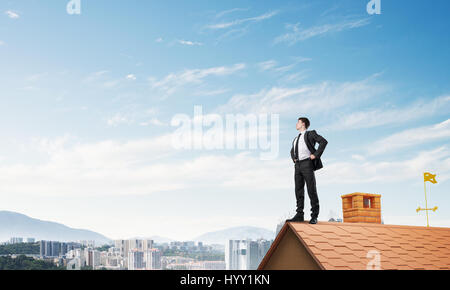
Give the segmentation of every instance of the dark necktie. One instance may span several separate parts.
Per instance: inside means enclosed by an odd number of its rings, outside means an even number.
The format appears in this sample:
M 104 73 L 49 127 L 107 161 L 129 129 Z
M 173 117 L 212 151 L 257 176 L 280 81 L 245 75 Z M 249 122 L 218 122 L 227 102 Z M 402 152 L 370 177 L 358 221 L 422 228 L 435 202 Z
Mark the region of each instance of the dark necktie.
M 302 134 L 300 133 L 297 139 L 295 150 L 295 156 L 297 160 L 299 159 L 298 152 L 298 150 L 299 140 Z

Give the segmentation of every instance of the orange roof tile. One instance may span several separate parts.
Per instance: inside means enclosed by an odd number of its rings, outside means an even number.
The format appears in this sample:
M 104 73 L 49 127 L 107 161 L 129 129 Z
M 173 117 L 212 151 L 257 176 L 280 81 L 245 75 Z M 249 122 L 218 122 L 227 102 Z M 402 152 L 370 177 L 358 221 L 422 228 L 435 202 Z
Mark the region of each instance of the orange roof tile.
M 450 269 L 450 228 L 445 228 L 389 225 L 362 223 L 334 223 L 320 222 L 314 226 L 304 222 L 290 222 L 285 224 L 285 227 L 290 227 L 321 267 L 325 269 L 352 269 L 356 270 L 365 269 L 372 258 L 368 254 L 371 250 L 379 251 L 381 269 Z M 268 253 L 269 257 L 273 249 L 271 248 Z M 281 230 L 279 234 L 287 232 Z

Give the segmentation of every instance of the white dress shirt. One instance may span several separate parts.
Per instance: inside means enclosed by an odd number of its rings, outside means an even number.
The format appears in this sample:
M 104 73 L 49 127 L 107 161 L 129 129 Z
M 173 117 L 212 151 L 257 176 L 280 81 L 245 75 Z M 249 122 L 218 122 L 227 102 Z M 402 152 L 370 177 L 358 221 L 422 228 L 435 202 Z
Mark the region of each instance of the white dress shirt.
M 299 161 L 310 158 L 311 154 L 306 144 L 305 139 L 306 131 L 302 131 L 299 133 L 303 134 L 300 136 L 298 147 L 298 159 Z M 294 153 L 296 147 L 298 136 L 297 136 L 294 141 Z

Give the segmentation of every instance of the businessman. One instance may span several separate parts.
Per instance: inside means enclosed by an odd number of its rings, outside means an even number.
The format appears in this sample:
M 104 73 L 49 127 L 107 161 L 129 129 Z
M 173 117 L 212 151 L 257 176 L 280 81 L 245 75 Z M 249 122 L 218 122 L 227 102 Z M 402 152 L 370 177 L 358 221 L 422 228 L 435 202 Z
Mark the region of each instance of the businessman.
M 300 222 L 304 221 L 304 192 L 305 182 L 308 191 L 308 195 L 311 203 L 311 217 L 310 224 L 316 224 L 319 213 L 319 202 L 316 185 L 315 172 L 323 167 L 320 157 L 321 157 L 328 143 L 326 139 L 319 135 L 315 130 L 309 131 L 310 121 L 306 118 L 303 117 L 298 119 L 296 127 L 300 134 L 293 141 L 291 152 L 291 157 L 295 165 L 295 190 L 297 205 L 296 215 L 292 219 L 286 220 L 289 222 Z M 319 145 L 318 149 L 315 149 L 317 142 Z

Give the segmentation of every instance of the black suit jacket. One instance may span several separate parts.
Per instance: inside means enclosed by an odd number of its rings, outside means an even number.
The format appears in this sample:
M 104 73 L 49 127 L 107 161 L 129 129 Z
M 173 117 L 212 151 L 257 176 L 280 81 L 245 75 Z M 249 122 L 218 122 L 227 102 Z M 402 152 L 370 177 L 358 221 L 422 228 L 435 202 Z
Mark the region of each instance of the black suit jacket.
M 313 131 L 306 131 L 305 136 L 305 141 L 308 148 L 311 153 L 312 154 L 317 158 L 313 160 L 314 169 L 315 171 L 320 169 L 324 167 L 323 166 L 321 159 L 320 159 L 328 143 L 326 139 L 319 135 L 317 133 L 314 129 Z M 293 161 L 294 163 L 295 161 L 294 149 L 295 143 L 295 137 L 294 139 L 291 151 L 291 157 Z M 319 145 L 318 149 L 315 149 L 316 143 L 320 144 Z

